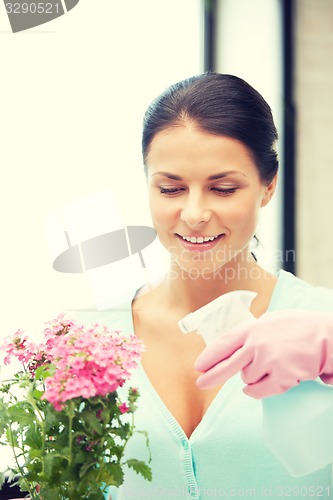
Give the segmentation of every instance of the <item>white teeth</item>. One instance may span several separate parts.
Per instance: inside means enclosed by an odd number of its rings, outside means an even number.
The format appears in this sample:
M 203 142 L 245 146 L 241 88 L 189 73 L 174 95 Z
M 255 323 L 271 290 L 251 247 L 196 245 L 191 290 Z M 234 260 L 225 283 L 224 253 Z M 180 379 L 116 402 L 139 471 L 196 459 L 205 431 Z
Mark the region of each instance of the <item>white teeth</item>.
M 215 235 L 217 236 L 205 237 L 194 237 L 182 236 L 182 238 L 186 241 L 193 243 L 200 243 L 198 244 L 205 242 L 212 241 L 218 237 L 220 235 Z

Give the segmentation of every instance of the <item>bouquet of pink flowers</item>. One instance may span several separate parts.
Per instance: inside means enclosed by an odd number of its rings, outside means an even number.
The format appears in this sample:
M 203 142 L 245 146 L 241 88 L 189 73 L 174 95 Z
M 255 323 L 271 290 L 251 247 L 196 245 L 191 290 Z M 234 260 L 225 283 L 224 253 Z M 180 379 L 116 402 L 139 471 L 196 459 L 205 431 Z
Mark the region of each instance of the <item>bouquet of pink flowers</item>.
M 14 357 L 20 362 L 20 369 L 11 379 L 3 381 L 0 386 L 0 445 L 10 445 L 13 451 L 13 463 L 2 475 L 2 480 L 15 478 L 21 489 L 31 498 L 41 498 L 45 500 L 102 500 L 109 485 L 119 486 L 124 480 L 123 466 L 130 467 L 151 481 L 151 471 L 148 464 L 135 458 L 124 459 L 124 451 L 127 443 L 135 432 L 145 433 L 147 440 L 148 456 L 150 456 L 148 438 L 145 431 L 135 429 L 134 416 L 139 395 L 135 388 L 129 388 L 126 400 L 120 400 L 117 391 L 131 376 L 131 370 L 135 368 L 143 350 L 143 345 L 134 335 L 129 337 L 122 336 L 120 331 L 111 331 L 108 327 L 95 324 L 88 327 L 77 324 L 61 315 L 46 325 L 43 342 L 38 344 L 30 342 L 20 329 L 13 337 L 6 339 L 0 348 L 4 353 L 4 363 L 9 364 Z

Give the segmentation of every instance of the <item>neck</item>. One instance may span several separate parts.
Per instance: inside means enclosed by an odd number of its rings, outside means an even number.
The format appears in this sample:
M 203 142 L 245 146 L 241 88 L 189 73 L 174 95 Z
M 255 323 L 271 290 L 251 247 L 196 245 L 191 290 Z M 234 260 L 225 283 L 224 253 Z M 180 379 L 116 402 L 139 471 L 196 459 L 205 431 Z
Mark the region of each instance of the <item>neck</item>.
M 168 303 L 171 307 L 182 308 L 188 312 L 196 310 L 221 295 L 228 292 L 236 290 L 249 290 L 257 292 L 258 297 L 267 286 L 268 281 L 276 280 L 273 276 L 258 265 L 252 256 L 248 254 L 244 260 L 244 254 L 241 254 L 214 273 L 198 275 L 194 277 L 184 271 L 173 261 L 170 271 L 162 285 L 164 289 Z

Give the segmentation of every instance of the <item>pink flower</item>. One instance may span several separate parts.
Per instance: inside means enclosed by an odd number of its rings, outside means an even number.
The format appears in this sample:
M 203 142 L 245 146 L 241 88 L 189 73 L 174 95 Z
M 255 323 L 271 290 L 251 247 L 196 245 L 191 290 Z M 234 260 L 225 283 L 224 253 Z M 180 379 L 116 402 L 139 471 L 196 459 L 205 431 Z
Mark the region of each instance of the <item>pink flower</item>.
M 7 365 L 14 355 L 21 363 L 26 364 L 33 378 L 39 366 L 47 366 L 51 363 L 53 367 L 49 376 L 44 381 L 46 389 L 42 397 L 50 402 L 57 410 L 61 410 L 66 401 L 79 397 L 88 398 L 98 396 L 104 396 L 115 391 L 127 381 L 131 375 L 131 370 L 135 368 L 143 350 L 143 343 L 133 335 L 128 337 L 122 336 L 120 330 L 110 330 L 106 325 L 102 326 L 96 323 L 88 327 L 73 322 L 64 318 L 63 313 L 53 320 L 47 323 L 44 332 L 44 343 L 36 344 L 31 343 L 21 330 L 16 331 L 15 335 L 6 339 L 0 349 L 6 352 L 4 361 Z M 129 408 L 123 403 L 119 408 L 125 413 Z
M 87 398 L 97 396 L 104 396 L 115 391 L 120 386 L 131 376 L 130 370 L 136 367 L 144 345 L 135 336 L 127 337 L 122 336 L 118 330 L 112 331 L 108 327 L 95 324 L 87 328 L 82 325 L 78 325 L 68 322 L 66 328 L 66 333 L 52 338 L 49 331 L 47 332 L 48 340 L 46 347 L 46 353 L 48 357 L 56 367 L 55 373 L 45 380 L 46 388 L 43 399 L 46 399 L 58 408 L 60 404 L 77 397 Z M 62 317 L 61 322 L 65 324 Z M 56 327 L 53 332 L 58 331 Z
M 7 365 L 10 364 L 12 356 L 16 357 L 19 361 L 23 363 L 27 363 L 33 359 L 36 352 L 38 348 L 36 344 L 29 342 L 27 336 L 24 336 L 24 332 L 22 330 L 18 330 L 14 335 L 5 339 L 3 343 L 0 347 L 0 351 L 1 350 L 5 351 L 6 355 L 3 362 Z
M 126 413 L 128 412 L 130 408 L 129 407 L 126 403 L 122 403 L 122 404 L 118 406 L 118 407 L 122 414 Z

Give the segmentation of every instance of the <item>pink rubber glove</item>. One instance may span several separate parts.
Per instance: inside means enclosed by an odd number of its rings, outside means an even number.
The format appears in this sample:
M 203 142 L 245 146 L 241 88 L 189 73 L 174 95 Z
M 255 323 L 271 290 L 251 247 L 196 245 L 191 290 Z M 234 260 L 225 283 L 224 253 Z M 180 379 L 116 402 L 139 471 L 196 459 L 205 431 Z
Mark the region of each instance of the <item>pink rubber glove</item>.
M 197 386 L 202 389 L 207 389 L 225 382 L 240 370 L 242 379 L 247 384 L 242 391 L 248 395 L 258 399 L 281 393 L 305 380 L 312 380 L 320 376 L 325 383 L 333 384 L 333 314 L 322 312 L 312 312 L 297 310 L 286 310 L 266 313 L 256 320 L 249 320 L 223 334 L 202 351 L 195 364 L 195 369 L 200 372 L 205 372 L 197 378 Z

